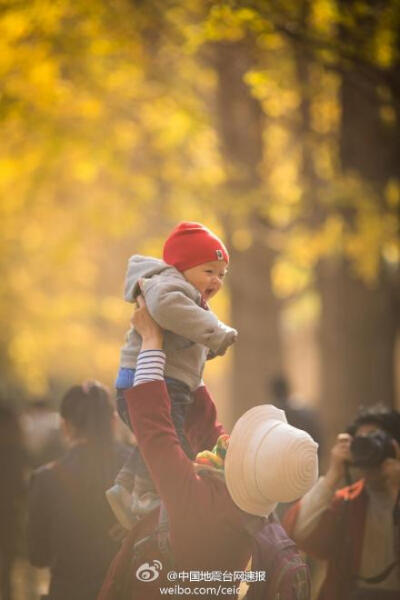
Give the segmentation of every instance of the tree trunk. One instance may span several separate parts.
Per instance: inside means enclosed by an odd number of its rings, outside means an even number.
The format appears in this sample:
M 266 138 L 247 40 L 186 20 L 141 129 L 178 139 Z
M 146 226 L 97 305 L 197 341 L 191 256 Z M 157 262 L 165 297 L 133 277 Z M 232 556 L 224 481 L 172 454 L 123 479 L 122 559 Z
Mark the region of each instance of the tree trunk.
M 397 319 L 396 312 L 395 283 L 399 273 L 391 273 L 382 260 L 375 285 L 369 287 L 355 275 L 349 263 L 342 259 L 335 261 L 324 261 L 319 267 L 319 282 L 322 304 L 322 311 L 320 331 L 321 351 L 321 389 L 324 417 L 330 440 L 352 420 L 359 405 L 370 405 L 380 402 L 388 406 L 394 406 L 394 357 Z M 362 76 L 356 65 L 344 65 L 341 86 L 341 100 L 342 114 L 340 136 L 340 154 L 343 171 L 351 169 L 373 185 L 382 199 L 381 209 L 385 211 L 383 190 L 389 178 L 398 175 L 400 143 L 399 123 L 389 126 L 383 123 L 380 114 L 380 101 L 373 82 Z M 349 225 L 353 226 L 351 212 L 345 215 Z M 346 40 L 346 31 L 341 34 Z
M 260 241 L 254 238 L 252 246 L 247 251 L 238 251 L 234 249 L 231 253 L 232 263 L 230 278 L 232 323 L 239 330 L 239 337 L 234 349 L 233 374 L 233 414 L 235 419 L 252 406 L 264 403 L 268 400 L 268 386 L 272 378 L 282 371 L 282 357 L 278 302 L 271 289 L 269 274 L 273 259 L 272 252 Z
M 392 406 L 394 395 L 394 347 L 396 334 L 395 325 L 395 312 L 390 282 L 385 280 L 384 272 L 380 274 L 378 285 L 368 288 L 352 274 L 351 269 L 344 259 L 323 262 L 319 269 L 319 278 L 322 307 L 320 334 L 321 360 L 321 387 L 323 415 L 330 442 L 353 419 L 359 405 L 370 405 L 380 402 L 388 406 Z
M 251 66 L 251 46 L 247 41 L 230 43 L 226 42 L 215 45 L 213 60 L 217 75 L 217 97 L 216 114 L 221 150 L 227 172 L 226 193 L 228 199 L 227 208 L 223 212 L 223 220 L 231 254 L 230 280 L 232 323 L 239 331 L 239 338 L 234 348 L 232 385 L 233 415 L 235 419 L 248 408 L 266 401 L 266 383 L 282 369 L 282 359 L 278 302 L 271 291 L 270 272 L 274 256 L 265 241 L 267 228 L 253 207 L 251 199 L 260 194 L 260 181 L 258 170 L 263 154 L 263 113 L 259 102 L 252 97 L 243 78 Z M 251 245 L 245 249 L 235 248 L 234 228 L 246 229 L 250 235 Z

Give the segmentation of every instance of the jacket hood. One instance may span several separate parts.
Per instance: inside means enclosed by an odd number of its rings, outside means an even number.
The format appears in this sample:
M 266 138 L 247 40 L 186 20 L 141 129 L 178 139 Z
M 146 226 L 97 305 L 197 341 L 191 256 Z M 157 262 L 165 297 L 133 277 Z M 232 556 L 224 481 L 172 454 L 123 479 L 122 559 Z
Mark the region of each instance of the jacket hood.
M 133 302 L 140 293 L 140 289 L 138 283 L 139 279 L 144 278 L 149 278 L 164 271 L 173 268 L 172 266 L 159 259 L 147 256 L 134 255 L 129 258 L 125 281 L 124 297 L 126 301 Z

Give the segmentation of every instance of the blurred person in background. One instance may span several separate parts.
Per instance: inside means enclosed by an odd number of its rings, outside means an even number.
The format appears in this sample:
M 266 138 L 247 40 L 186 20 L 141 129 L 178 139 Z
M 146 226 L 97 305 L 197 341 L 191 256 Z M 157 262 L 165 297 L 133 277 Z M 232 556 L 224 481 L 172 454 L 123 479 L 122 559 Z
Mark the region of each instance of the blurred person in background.
M 322 441 L 321 428 L 317 412 L 311 407 L 300 405 L 296 402 L 296 398 L 292 395 L 289 382 L 285 375 L 279 374 L 268 383 L 270 400 L 273 404 L 285 412 L 288 423 L 295 427 L 303 430 L 310 434 L 311 436 L 319 445 L 318 450 L 319 456 L 321 456 L 321 445 Z
M 285 525 L 288 532 L 301 548 L 312 555 L 327 561 L 327 572 L 317 600 L 395 600 L 400 598 L 400 524 L 399 520 L 400 476 L 400 413 L 377 405 L 361 411 L 346 433 L 339 434 L 331 452 L 328 471 L 303 498 L 292 507 L 285 516 Z M 355 483 L 339 488 L 344 479 L 350 484 L 350 466 L 357 468 L 359 477 Z
M 28 498 L 28 542 L 29 556 L 33 565 L 39 567 L 50 567 L 50 586 L 47 598 L 51 600 L 95 600 L 109 563 L 118 548 L 118 543 L 112 536 L 115 520 L 107 503 L 104 492 L 110 485 L 127 456 L 126 448 L 115 442 L 113 430 L 114 412 L 107 389 L 97 382 L 88 382 L 70 388 L 63 397 L 60 409 L 63 430 L 69 443 L 69 449 L 61 459 L 37 469 L 32 477 Z
M 24 480 L 25 462 L 25 453 L 20 425 L 17 415 L 11 407 L 0 401 L 0 473 L 1 477 L 0 496 L 0 594 L 1 600 L 12 600 L 12 568 L 16 557 L 20 539 L 21 527 L 21 520 L 24 508 L 25 492 Z
M 34 469 L 42 465 L 58 458 L 65 452 L 65 445 L 60 428 L 60 417 L 57 411 L 53 410 L 46 399 L 32 401 L 25 409 L 22 415 L 21 422 L 24 434 L 24 438 L 30 467 Z

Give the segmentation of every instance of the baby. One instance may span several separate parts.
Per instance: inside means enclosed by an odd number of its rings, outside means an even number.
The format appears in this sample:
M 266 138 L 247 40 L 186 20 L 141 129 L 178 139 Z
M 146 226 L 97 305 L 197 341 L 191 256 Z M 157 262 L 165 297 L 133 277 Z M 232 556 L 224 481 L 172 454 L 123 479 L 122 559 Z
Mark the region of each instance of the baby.
M 184 425 L 187 409 L 193 401 L 191 393 L 201 385 L 205 361 L 225 353 L 228 347 L 236 340 L 237 331 L 220 322 L 207 306 L 207 301 L 216 295 L 221 288 L 229 260 L 228 252 L 220 239 L 202 224 L 191 222 L 181 222 L 171 233 L 164 244 L 163 260 L 136 255 L 129 259 L 125 285 L 125 299 L 133 303 L 139 294 L 143 295 L 150 313 L 157 323 L 165 330 L 164 349 L 166 356 L 165 380 L 171 400 L 171 414 L 181 446 L 189 458 L 195 458 L 184 433 Z M 137 448 L 115 479 L 115 484 L 106 494 L 113 511 L 122 525 L 129 529 L 139 513 L 153 509 L 159 502 L 143 460 Z M 141 343 L 140 335 L 132 328 L 129 332 L 121 353 L 120 368 L 116 382 L 118 411 L 124 422 L 130 427 L 128 412 L 122 391 L 134 385 L 136 365 Z M 152 353 L 148 351 L 148 363 L 154 367 Z M 145 381 L 145 370 L 142 366 L 139 379 Z

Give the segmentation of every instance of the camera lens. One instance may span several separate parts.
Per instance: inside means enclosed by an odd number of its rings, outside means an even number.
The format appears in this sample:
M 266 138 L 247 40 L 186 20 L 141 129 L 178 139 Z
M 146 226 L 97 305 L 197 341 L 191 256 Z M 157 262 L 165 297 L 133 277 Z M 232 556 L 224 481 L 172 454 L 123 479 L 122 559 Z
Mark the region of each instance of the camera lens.
M 367 469 L 368 468 L 378 467 L 386 458 L 395 456 L 395 451 L 392 442 L 392 438 L 385 431 L 376 431 L 364 436 L 356 436 L 353 440 L 351 446 L 352 461 L 354 466 Z

